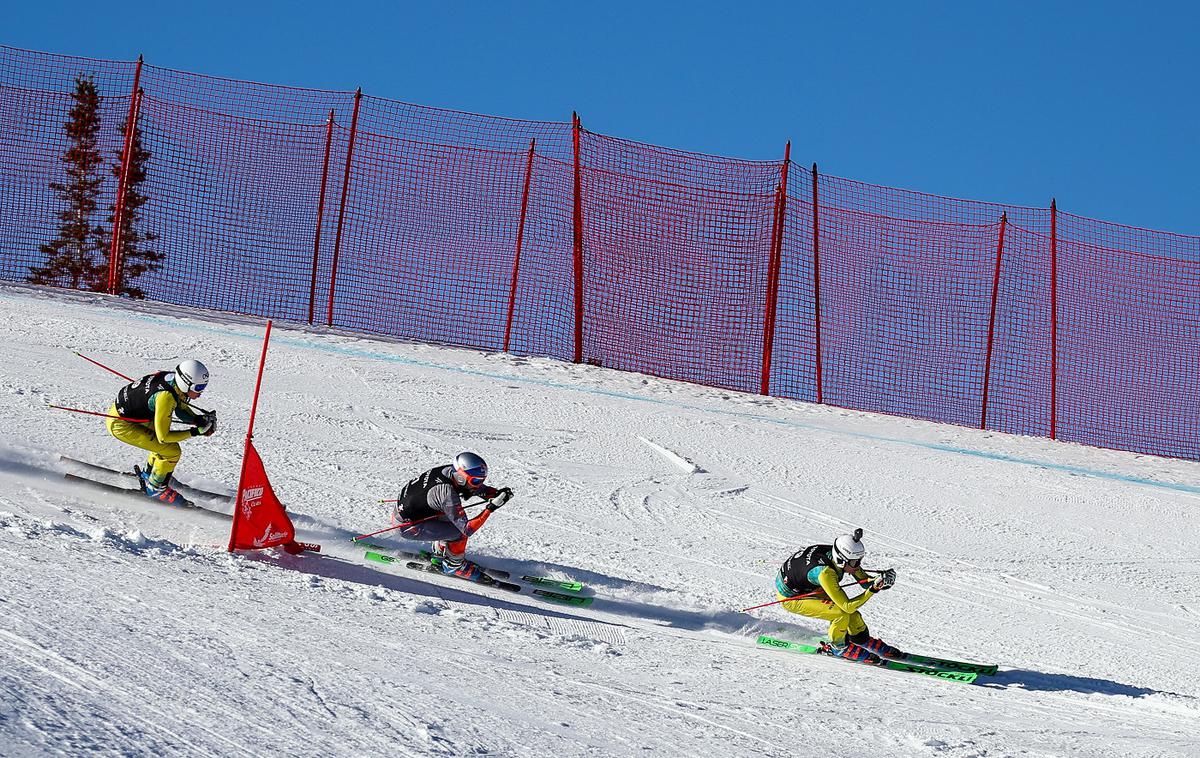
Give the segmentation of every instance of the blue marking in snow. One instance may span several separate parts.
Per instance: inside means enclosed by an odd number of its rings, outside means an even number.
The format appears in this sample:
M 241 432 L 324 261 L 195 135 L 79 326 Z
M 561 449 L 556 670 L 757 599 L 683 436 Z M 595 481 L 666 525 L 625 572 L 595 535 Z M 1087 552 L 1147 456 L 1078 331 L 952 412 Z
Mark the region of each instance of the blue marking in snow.
M 555 389 L 648 403 L 674 408 L 743 418 L 793 428 L 874 441 L 903 445 L 1002 462 L 1194 494 L 1200 494 L 1200 486 L 1168 482 L 1078 466 L 1028 459 L 1009 455 L 916 440 L 890 437 L 860 432 L 830 429 L 819 425 L 784 419 L 778 419 L 742 411 L 709 408 L 678 402 L 591 387 L 581 387 L 551 381 L 450 366 L 371 350 L 318 343 L 291 337 L 276 337 L 274 341 L 294 347 L 444 371 L 470 376 L 542 386 Z M 259 335 L 179 320 L 186 317 L 164 317 L 141 314 L 125 314 L 132 318 L 180 328 L 186 328 L 246 339 L 259 339 Z M 332 335 L 343 338 L 347 335 Z

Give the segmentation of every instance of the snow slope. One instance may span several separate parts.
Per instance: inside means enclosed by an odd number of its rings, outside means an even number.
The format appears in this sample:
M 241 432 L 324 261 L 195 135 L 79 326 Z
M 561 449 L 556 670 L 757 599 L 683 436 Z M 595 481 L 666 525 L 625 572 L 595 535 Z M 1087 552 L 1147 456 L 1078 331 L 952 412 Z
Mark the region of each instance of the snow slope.
M 172 510 L 64 481 L 60 452 L 124 468 L 141 457 L 106 434 L 99 419 L 45 408 L 50 403 L 105 411 L 122 382 L 72 354 L 74 349 L 134 376 L 198 356 L 214 371 L 205 402 L 221 414 L 216 436 L 185 442 L 180 480 L 230 491 L 236 480 L 264 324 L 250 319 L 5 285 L 0 296 L 0 755 L 364 755 L 972 756 L 1049 755 L 1187 756 L 1200 754 L 1200 558 L 1200 469 L 1198 465 L 753 396 L 559 362 L 383 340 L 275 324 L 254 439 L 303 540 L 323 543 L 321 555 L 227 554 L 228 520 L 217 513 Z M 387 526 L 387 499 L 409 478 L 465 449 L 477 450 L 517 495 L 470 544 L 473 556 L 492 566 L 575 578 L 595 589 L 595 605 L 578 610 L 364 562 L 348 537 Z M 737 609 L 773 600 L 772 574 L 792 550 L 864 527 L 869 566 L 898 568 L 898 585 L 863 607 L 873 632 L 902 648 L 1002 664 L 999 674 L 965 685 L 757 648 L 759 631 L 811 641 L 825 626 L 772 607 L 743 614 Z

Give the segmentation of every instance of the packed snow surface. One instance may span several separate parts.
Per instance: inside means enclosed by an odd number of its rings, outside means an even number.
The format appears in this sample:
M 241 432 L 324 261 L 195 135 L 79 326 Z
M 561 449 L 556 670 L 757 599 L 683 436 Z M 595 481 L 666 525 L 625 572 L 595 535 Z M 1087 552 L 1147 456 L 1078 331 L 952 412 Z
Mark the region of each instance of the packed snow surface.
M 8 285 L 0 292 L 0 755 L 106 755 L 891 756 L 1194 756 L 1200 753 L 1200 465 L 742 394 L 556 361 L 392 341 L 284 324 L 274 328 L 253 439 L 302 539 L 323 545 L 321 554 L 227 553 L 229 521 L 222 513 L 173 509 L 64 479 L 60 453 L 128 469 L 142 455 L 110 437 L 97 417 L 47 409 L 52 404 L 105 412 L 123 381 L 74 355 L 75 350 L 134 378 L 196 356 L 213 371 L 203 404 L 220 412 L 216 435 L 187 441 L 177 475 L 185 483 L 230 493 L 237 480 L 265 323 L 259 320 Z M 494 485 L 510 485 L 517 494 L 470 542 L 471 557 L 495 568 L 580 580 L 596 595 L 592 607 L 574 608 L 366 561 L 351 537 L 387 526 L 389 504 L 404 481 L 468 448 L 489 460 Z M 826 626 L 775 607 L 739 611 L 775 599 L 772 576 L 788 554 L 864 527 L 868 567 L 896 567 L 899 581 L 862 608 L 872 632 L 902 649 L 1001 665 L 998 674 L 965 684 L 761 648 L 758 633 L 812 642 Z

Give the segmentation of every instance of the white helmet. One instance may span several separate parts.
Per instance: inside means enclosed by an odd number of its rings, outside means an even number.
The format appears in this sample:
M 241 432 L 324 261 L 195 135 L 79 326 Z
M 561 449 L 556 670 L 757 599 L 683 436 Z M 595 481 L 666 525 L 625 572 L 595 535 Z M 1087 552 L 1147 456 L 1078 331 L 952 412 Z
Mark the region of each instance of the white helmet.
M 865 547 L 861 541 L 863 530 L 859 528 L 852 534 L 845 534 L 836 538 L 833 544 L 831 554 L 833 561 L 836 566 L 844 568 L 851 564 L 856 569 L 865 555 Z
M 194 392 L 201 393 L 206 389 L 209 381 L 209 371 L 201 362 L 191 359 L 183 361 L 177 365 L 174 371 L 174 385 L 180 393 Z

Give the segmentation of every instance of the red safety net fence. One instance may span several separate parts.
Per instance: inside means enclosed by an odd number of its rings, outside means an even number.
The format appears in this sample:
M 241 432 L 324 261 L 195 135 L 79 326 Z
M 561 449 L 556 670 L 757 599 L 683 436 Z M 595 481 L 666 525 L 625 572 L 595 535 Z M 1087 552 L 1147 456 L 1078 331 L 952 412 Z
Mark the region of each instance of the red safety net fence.
M 88 77 L 99 95 L 97 145 L 104 164 L 87 212 L 87 240 L 74 251 L 105 275 L 79 282 L 62 275 L 52 284 L 483 350 L 556 357 L 728 389 L 1148 453 L 1200 459 L 1200 239 L 1115 225 L 1059 211 L 946 198 L 825 175 L 791 162 L 789 145 L 775 161 L 751 161 L 673 150 L 589 132 L 579 121 L 550 122 L 502 118 L 410 104 L 355 92 L 282 87 L 174 71 L 139 61 L 101 61 L 0 47 L 0 280 L 25 281 L 51 258 L 44 249 L 78 210 L 49 185 L 69 181 L 67 127 L 78 76 Z M 159 258 L 142 272 L 125 237 L 111 231 L 131 225 Z M 133 133 L 145 155 L 144 176 L 134 169 Z M 130 196 L 146 201 L 129 211 Z
M 582 282 L 582 358 L 596 364 L 744 391 L 759 391 L 775 194 L 781 171 L 780 163 L 746 161 L 680 152 L 583 132 L 580 136 L 580 207 Z

